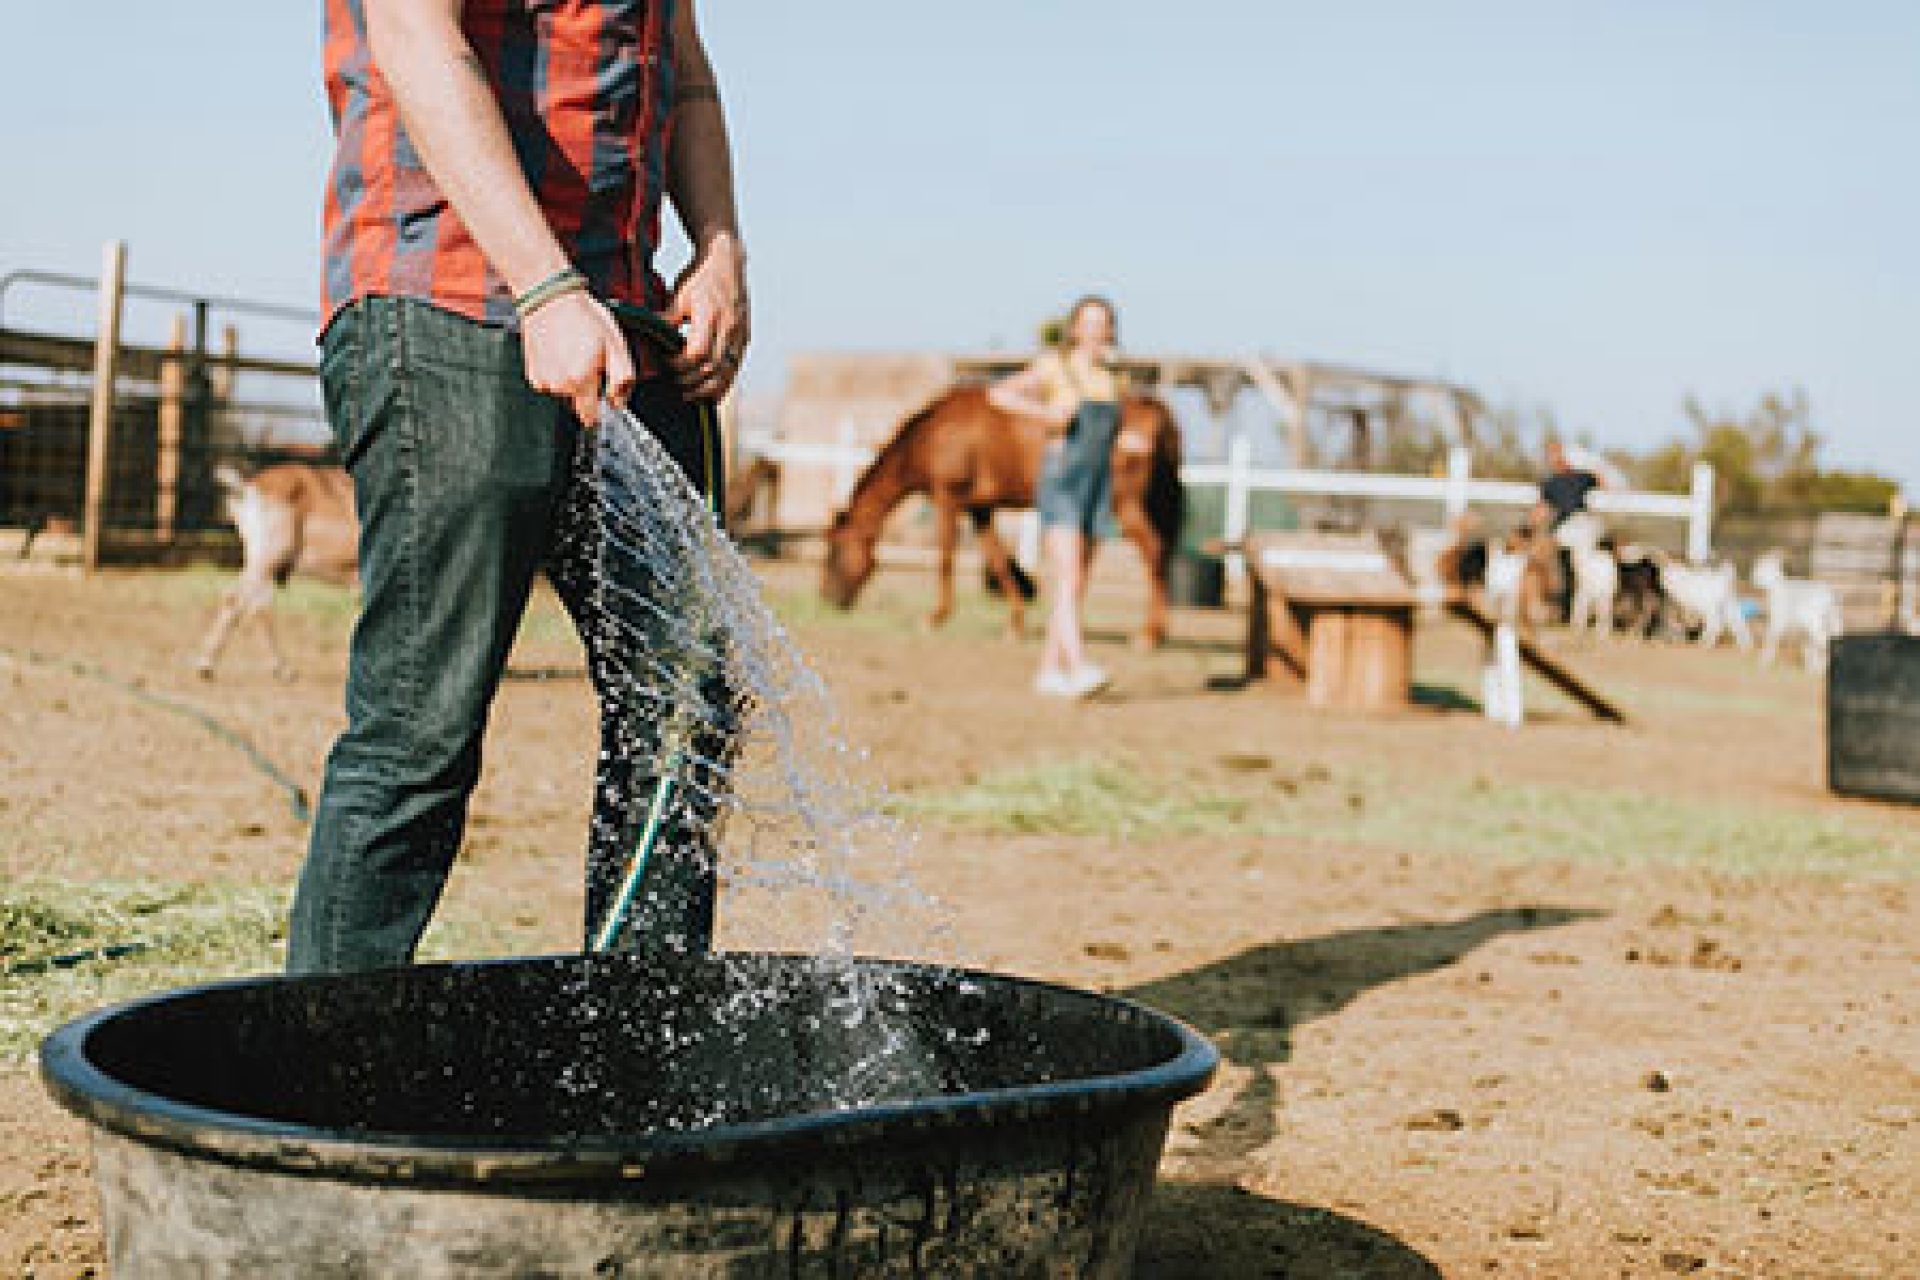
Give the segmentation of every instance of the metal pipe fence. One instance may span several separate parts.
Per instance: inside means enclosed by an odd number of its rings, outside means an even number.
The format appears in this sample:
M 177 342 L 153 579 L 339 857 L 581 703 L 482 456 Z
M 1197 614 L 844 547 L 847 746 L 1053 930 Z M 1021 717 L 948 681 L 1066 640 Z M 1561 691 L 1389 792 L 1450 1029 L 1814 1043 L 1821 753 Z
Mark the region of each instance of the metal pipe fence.
M 18 554 L 76 555 L 86 563 L 163 560 L 231 549 L 219 475 L 224 466 L 245 472 L 281 459 L 325 460 L 330 456 L 312 360 L 242 351 L 237 316 L 296 326 L 310 339 L 315 315 L 302 309 L 123 283 L 123 250 L 110 245 L 101 281 L 49 272 L 17 271 L 0 277 L 0 309 L 24 285 L 51 291 L 94 292 L 99 314 L 93 334 L 118 335 L 120 310 L 130 298 L 170 307 L 167 339 L 157 344 L 116 341 L 103 350 L 92 338 L 20 326 L 22 310 L 0 310 L 0 534 Z

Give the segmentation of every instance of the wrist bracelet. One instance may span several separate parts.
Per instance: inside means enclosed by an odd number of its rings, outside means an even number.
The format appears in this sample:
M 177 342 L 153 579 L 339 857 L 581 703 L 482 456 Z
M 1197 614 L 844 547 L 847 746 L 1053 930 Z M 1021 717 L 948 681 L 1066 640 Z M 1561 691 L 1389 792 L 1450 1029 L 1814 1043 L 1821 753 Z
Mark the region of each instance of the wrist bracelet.
M 565 294 L 586 290 L 587 278 L 576 268 L 569 266 L 558 271 L 535 284 L 513 300 L 516 311 L 523 319 L 542 306 Z

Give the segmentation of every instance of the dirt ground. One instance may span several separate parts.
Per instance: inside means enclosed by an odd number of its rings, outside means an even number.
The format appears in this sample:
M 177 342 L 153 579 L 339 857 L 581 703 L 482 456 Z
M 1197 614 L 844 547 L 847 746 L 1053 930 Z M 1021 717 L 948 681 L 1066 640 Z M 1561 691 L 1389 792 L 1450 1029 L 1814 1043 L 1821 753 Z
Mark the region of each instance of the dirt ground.
M 1631 711 L 1629 728 L 1604 727 L 1536 688 L 1537 721 L 1512 733 L 1474 715 L 1475 649 L 1459 628 L 1435 622 L 1421 632 L 1419 709 L 1379 719 L 1315 714 L 1287 691 L 1235 688 L 1234 614 L 1179 613 L 1173 646 L 1149 656 L 1124 644 L 1136 607 L 1130 579 L 1115 573 L 1094 602 L 1100 654 L 1119 675 L 1111 694 L 1079 708 L 1040 702 L 1027 690 L 1035 645 L 1008 640 L 983 601 L 931 636 L 917 626 L 925 580 L 895 570 L 846 618 L 812 604 L 803 567 L 773 566 L 771 588 L 921 837 L 916 876 L 949 910 L 960 957 L 994 968 L 1128 993 L 1192 1021 L 1220 1044 L 1225 1064 L 1215 1087 L 1179 1113 L 1138 1267 L 1141 1277 L 1708 1276 L 1885 1277 L 1920 1274 L 1920 1022 L 1915 990 L 1920 813 L 1826 796 L 1818 681 L 1797 670 L 1760 671 L 1749 657 L 1603 645 L 1572 658 Z M 297 588 L 280 621 L 301 677 L 275 684 L 256 640 L 242 637 L 216 683 L 197 682 L 184 660 L 223 582 L 213 573 L 105 575 L 11 570 L 0 576 L 0 892 L 33 885 L 287 886 L 304 845 L 285 793 L 235 746 L 183 712 L 210 714 L 307 787 L 336 726 L 351 598 L 319 587 Z M 498 708 L 466 852 L 445 904 L 441 954 L 572 946 L 592 719 L 571 642 L 550 601 L 538 602 Z M 23 1053 L 0 1065 L 0 1269 L 44 1277 L 97 1272 L 100 1247 L 82 1129 L 47 1101 Z M 67 977 L 66 1007 L 124 992 L 105 964 Z M 41 1008 L 33 977 L 0 977 L 8 1010 Z M 728 941 L 752 944 L 752 921 L 728 919 Z

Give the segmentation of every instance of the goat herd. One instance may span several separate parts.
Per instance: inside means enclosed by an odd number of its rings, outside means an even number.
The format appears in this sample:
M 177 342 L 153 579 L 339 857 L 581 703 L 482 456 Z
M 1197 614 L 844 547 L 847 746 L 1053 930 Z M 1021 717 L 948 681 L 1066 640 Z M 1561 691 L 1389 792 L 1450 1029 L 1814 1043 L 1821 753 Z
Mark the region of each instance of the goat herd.
M 1664 639 L 1712 648 L 1729 636 L 1742 650 L 1753 648 L 1752 606 L 1730 559 L 1694 564 L 1653 548 L 1616 541 L 1593 514 L 1580 511 L 1550 530 L 1526 524 L 1493 541 L 1479 537 L 1470 517 L 1456 525 L 1453 540 L 1439 557 L 1441 581 L 1454 589 L 1484 588 L 1490 614 L 1524 633 L 1532 632 L 1559 601 L 1563 618 L 1574 633 L 1604 638 L 1620 632 L 1647 640 Z M 1765 625 L 1760 658 L 1770 665 L 1784 644 L 1797 644 L 1808 670 L 1823 670 L 1831 641 L 1843 629 L 1838 597 L 1832 585 L 1787 575 L 1784 553 L 1776 548 L 1757 558 L 1750 579 L 1764 603 L 1759 610 Z

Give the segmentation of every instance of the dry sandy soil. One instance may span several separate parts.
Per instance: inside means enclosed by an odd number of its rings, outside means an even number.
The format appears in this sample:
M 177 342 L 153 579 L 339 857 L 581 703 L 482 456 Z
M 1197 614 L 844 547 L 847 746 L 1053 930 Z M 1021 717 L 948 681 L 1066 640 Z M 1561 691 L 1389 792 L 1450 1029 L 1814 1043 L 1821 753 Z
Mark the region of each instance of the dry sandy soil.
M 1537 722 L 1507 733 L 1462 707 L 1477 687 L 1470 641 L 1441 623 L 1421 634 L 1421 708 L 1385 719 L 1316 715 L 1285 691 L 1234 688 L 1233 615 L 1181 613 L 1173 647 L 1151 656 L 1124 647 L 1134 598 L 1118 572 L 1095 600 L 1102 654 L 1120 676 L 1112 694 L 1080 708 L 1041 703 L 1026 689 L 1034 648 L 1007 640 L 984 602 L 936 636 L 915 625 L 926 583 L 897 570 L 848 618 L 822 613 L 798 567 L 769 570 L 775 596 L 836 690 L 875 773 L 922 828 L 917 879 L 947 905 L 958 955 L 1000 969 L 1125 992 L 1187 1018 L 1217 1040 L 1226 1063 L 1214 1088 L 1179 1113 L 1139 1265 L 1140 1276 L 1895 1276 L 1920 1274 L 1920 1026 L 1915 996 L 1920 818 L 1912 811 L 1836 800 L 1823 793 L 1819 684 L 1799 671 L 1760 672 L 1746 656 L 1606 646 L 1575 659 L 1633 712 L 1632 727 L 1605 728 L 1536 689 Z M 308 786 L 334 730 L 351 599 L 319 587 L 295 590 L 281 621 L 302 677 L 283 687 L 244 636 L 216 684 L 196 682 L 183 660 L 222 583 L 210 573 L 103 576 L 13 570 L 0 579 L 0 897 L 192 885 L 279 902 L 304 846 L 284 794 L 239 751 L 181 710 L 213 715 Z M 439 955 L 572 946 L 592 721 L 569 636 L 542 599 L 515 658 L 523 673 L 503 690 L 465 856 L 442 912 Z M 23 1048 L 54 1018 L 179 973 L 87 965 L 58 980 L 0 975 L 10 1059 L 0 1066 L 0 1270 L 53 1277 L 98 1271 L 100 1248 L 83 1131 L 44 1098 Z M 753 921 L 733 913 L 723 926 L 734 943 L 754 941 Z M 240 967 L 272 964 L 269 941 Z

